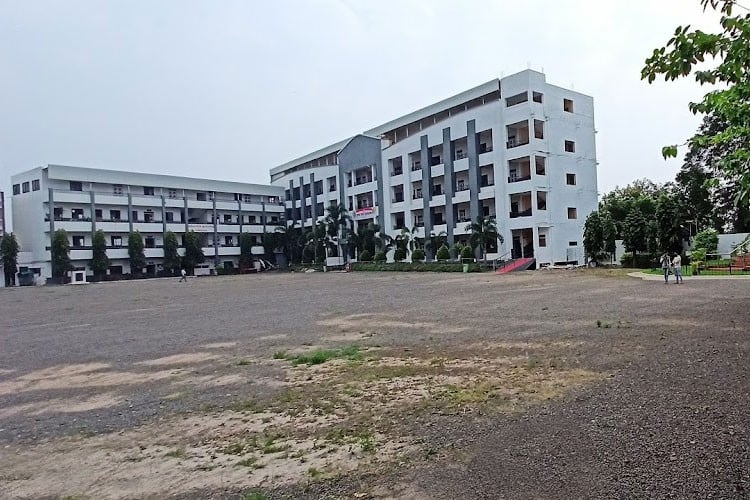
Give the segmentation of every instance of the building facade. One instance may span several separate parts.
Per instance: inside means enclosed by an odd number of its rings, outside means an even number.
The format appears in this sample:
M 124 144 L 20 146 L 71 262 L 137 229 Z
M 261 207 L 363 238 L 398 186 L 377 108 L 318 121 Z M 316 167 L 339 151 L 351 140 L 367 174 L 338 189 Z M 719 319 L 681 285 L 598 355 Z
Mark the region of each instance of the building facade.
M 546 83 L 545 74 L 529 70 L 497 79 L 272 169 L 271 183 L 285 189 L 285 213 L 288 224 L 311 227 L 331 201 L 343 203 L 353 217 L 355 227 L 374 221 L 393 238 L 405 227 L 421 238 L 445 233 L 449 244 L 469 241 L 468 225 L 479 217 L 494 216 L 502 239 L 488 249 L 488 258 L 534 257 L 538 265 L 584 263 L 583 228 L 586 216 L 597 207 L 597 172 L 593 101 L 592 97 Z
M 70 255 L 73 267 L 91 274 L 92 244 L 93 234 L 99 229 L 105 233 L 111 274 L 127 274 L 131 272 L 127 248 L 129 232 L 139 231 L 144 239 L 147 274 L 158 274 L 162 266 L 164 236 L 167 231 L 175 233 L 180 243 L 179 255 L 184 255 L 183 234 L 192 230 L 201 235 L 204 254 L 208 263 L 230 267 L 239 266 L 239 234 L 250 233 L 254 241 L 253 254 L 262 254 L 261 237 L 264 231 L 272 229 L 283 223 L 284 209 L 282 198 L 285 190 L 273 186 L 55 165 L 48 165 L 12 176 L 13 227 L 20 246 L 19 267 L 35 271 L 42 277 L 51 277 L 50 243 L 52 234 L 58 229 L 65 229 L 70 239 Z
M 5 235 L 6 228 L 5 223 L 5 207 L 4 192 L 0 191 L 0 238 Z

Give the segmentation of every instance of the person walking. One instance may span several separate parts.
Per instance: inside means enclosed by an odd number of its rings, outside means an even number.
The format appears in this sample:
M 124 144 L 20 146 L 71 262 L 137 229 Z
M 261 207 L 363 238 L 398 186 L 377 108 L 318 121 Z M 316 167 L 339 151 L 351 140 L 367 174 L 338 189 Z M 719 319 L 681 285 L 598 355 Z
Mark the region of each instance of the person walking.
M 669 255 L 666 251 L 660 258 L 660 263 L 663 271 L 665 284 L 668 284 L 668 278 L 671 264 L 671 260 Z
M 672 261 L 672 263 L 674 270 L 675 280 L 676 284 L 681 284 L 683 281 L 681 266 L 681 257 L 679 253 L 676 253 Z
M 180 282 L 187 282 L 186 276 L 187 278 L 186 271 L 183 267 L 183 269 L 181 269 L 181 277 L 179 281 Z

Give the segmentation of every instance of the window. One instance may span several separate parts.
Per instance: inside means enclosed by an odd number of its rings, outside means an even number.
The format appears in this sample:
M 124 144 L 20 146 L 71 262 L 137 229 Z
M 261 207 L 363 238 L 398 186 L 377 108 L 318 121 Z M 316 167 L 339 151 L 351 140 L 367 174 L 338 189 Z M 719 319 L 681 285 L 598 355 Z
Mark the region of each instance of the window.
M 546 210 L 546 204 L 547 192 L 542 191 L 538 191 L 537 194 L 537 209 L 540 210 Z
M 170 211 L 169 212 L 165 212 L 165 218 L 166 222 L 173 222 L 174 220 L 174 213 Z
M 40 189 L 40 181 L 37 179 L 32 181 L 32 190 L 35 191 L 39 191 Z
M 78 181 L 70 181 L 69 184 L 69 190 L 72 191 L 82 191 L 82 182 Z
M 277 203 L 277 198 L 274 196 L 269 196 L 268 199 L 268 203 L 273 204 Z
M 578 242 L 576 241 L 569 241 L 569 245 L 570 247 L 574 247 L 578 245 Z
M 576 175 L 571 173 L 567 173 L 566 176 L 566 181 L 567 185 L 576 185 Z
M 198 192 L 200 193 L 196 193 L 196 199 L 199 201 L 206 201 L 207 199 L 206 193 L 202 193 Z
M 144 195 L 153 196 L 154 194 L 154 187 L 150 187 L 144 186 L 143 189 Z
M 574 110 L 573 101 L 569 99 L 563 99 L 563 111 L 573 113 Z
M 114 265 L 109 267 L 109 274 L 112 275 L 122 275 L 123 273 L 123 266 L 121 265 Z
M 539 92 L 532 92 L 532 100 L 537 103 L 542 103 L 543 101 L 543 94 Z
M 27 181 L 22 183 L 22 192 L 24 193 L 28 193 L 30 190 L 30 183 Z
M 72 237 L 72 246 L 77 248 L 84 247 L 85 243 L 85 239 L 84 236 L 80 236 L 76 235 Z
M 147 222 L 154 222 L 154 215 L 153 211 L 149 210 L 146 210 L 144 213 L 144 221 Z
M 535 156 L 536 174 L 539 175 L 546 175 L 546 157 L 539 156 Z
M 155 248 L 156 245 L 154 236 L 146 236 L 144 240 L 144 244 L 145 248 Z
M 336 178 L 335 176 L 333 177 L 329 177 L 327 180 L 329 187 L 329 192 L 337 191 L 336 190 Z
M 118 184 L 114 184 L 116 185 L 113 185 L 113 194 L 118 196 L 123 194 L 123 186 Z
M 20 184 L 14 184 L 13 187 L 13 195 L 17 195 L 21 193 L 21 189 Z
M 120 210 L 110 210 L 109 215 L 110 213 L 110 220 L 114 221 L 118 221 L 121 220 L 121 214 Z
M 242 201 L 246 203 L 250 203 L 252 199 L 251 195 L 247 194 L 245 194 L 243 195 L 243 199 Z
M 103 217 L 103 213 L 102 209 L 95 209 L 95 218 L 97 221 L 101 221 Z
M 544 121 L 535 119 L 534 122 L 534 137 L 537 139 L 544 139 Z
M 175 189 L 168 189 L 168 198 L 173 199 L 177 198 L 177 190 Z
M 249 224 L 256 224 L 256 217 L 255 215 L 251 215 L 247 218 L 249 219 Z
M 577 209 L 572 207 L 568 207 L 567 210 L 568 219 L 577 219 Z
M 436 196 L 441 195 L 442 193 L 442 185 L 440 184 L 438 184 L 433 186 L 433 195 Z
M 131 214 L 131 221 L 136 222 L 138 221 L 138 212 L 135 210 L 133 210 Z
M 71 216 L 73 220 L 83 220 L 84 218 L 84 210 L 80 208 L 73 208 L 71 211 Z
M 231 215 L 227 214 L 224 214 L 223 218 L 223 222 L 226 224 L 231 224 Z
M 565 143 L 565 151 L 568 152 L 575 152 L 575 142 L 573 141 L 566 140 Z
M 547 247 L 546 234 L 542 234 L 541 232 L 538 236 L 539 247 Z
M 490 212 L 490 206 L 485 205 L 482 207 L 483 215 L 483 216 L 488 217 L 491 215 Z
M 122 237 L 120 236 L 111 236 L 111 246 L 114 247 L 121 247 L 122 245 Z
M 529 101 L 528 100 L 528 92 L 523 92 L 507 98 L 506 99 L 506 107 L 509 107 Z
M 228 247 L 234 246 L 233 241 L 233 236 L 225 236 L 225 246 L 230 246 Z

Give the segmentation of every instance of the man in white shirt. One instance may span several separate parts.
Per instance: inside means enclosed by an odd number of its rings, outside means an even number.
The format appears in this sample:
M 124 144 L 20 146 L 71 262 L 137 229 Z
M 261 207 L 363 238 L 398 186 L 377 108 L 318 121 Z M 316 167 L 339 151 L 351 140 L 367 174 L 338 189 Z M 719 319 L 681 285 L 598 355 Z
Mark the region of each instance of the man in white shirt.
M 683 281 L 681 266 L 681 257 L 679 253 L 676 253 L 673 259 L 672 264 L 674 271 L 675 279 L 677 284 L 681 284 Z

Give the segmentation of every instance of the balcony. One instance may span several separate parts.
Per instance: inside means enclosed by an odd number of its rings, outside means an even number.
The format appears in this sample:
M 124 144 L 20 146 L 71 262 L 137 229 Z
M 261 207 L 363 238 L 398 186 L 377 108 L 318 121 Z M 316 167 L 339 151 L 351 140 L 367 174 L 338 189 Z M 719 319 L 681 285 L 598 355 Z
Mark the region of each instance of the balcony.
M 526 174 L 528 175 L 512 175 L 508 177 L 508 183 L 512 183 L 526 181 L 531 179 L 531 174 Z
M 412 163 L 411 170 L 412 172 L 421 170 L 422 169 L 421 162 L 417 161 Z
M 512 218 L 527 217 L 532 216 L 532 209 L 530 208 L 528 209 L 527 210 L 513 212 L 512 210 L 509 214 L 509 217 Z
M 394 203 L 399 203 L 404 202 L 404 198 L 403 194 L 399 195 L 395 195 L 392 199 L 391 202 Z
M 460 192 L 469 190 L 469 186 L 468 183 L 464 183 L 456 186 L 454 192 Z
M 506 147 L 509 149 L 529 144 L 529 142 L 528 138 L 524 139 L 520 139 L 512 138 L 506 142 Z

